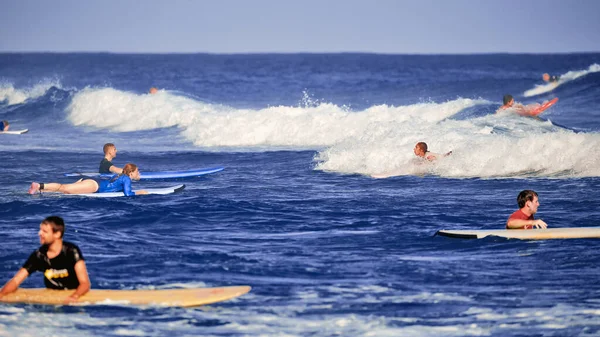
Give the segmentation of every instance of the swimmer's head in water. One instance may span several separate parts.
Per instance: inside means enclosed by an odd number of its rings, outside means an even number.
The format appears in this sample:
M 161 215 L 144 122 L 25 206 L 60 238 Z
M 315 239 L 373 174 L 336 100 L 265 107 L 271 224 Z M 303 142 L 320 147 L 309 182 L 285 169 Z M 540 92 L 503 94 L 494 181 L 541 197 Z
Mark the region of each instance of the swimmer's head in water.
M 548 73 L 544 73 L 543 76 L 543 80 L 547 82 L 550 81 L 550 75 Z

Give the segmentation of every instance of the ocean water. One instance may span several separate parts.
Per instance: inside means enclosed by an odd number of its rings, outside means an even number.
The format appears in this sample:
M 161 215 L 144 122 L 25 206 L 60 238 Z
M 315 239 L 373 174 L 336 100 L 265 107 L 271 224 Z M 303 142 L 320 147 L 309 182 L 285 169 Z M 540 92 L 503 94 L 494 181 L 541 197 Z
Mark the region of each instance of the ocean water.
M 600 336 L 599 240 L 520 241 L 500 239 L 462 240 L 433 236 L 438 229 L 503 229 L 508 215 L 517 209 L 516 196 L 523 188 L 538 191 L 541 203 L 537 216 L 553 227 L 600 227 L 600 54 L 520 55 L 383 55 L 361 54 L 218 55 L 0 54 L 0 120 L 10 120 L 12 130 L 29 129 L 24 135 L 0 135 L 0 284 L 9 280 L 39 243 L 37 233 L 41 220 L 48 215 L 61 215 L 67 223 L 66 240 L 78 244 L 84 253 L 93 289 L 141 289 L 251 285 L 252 292 L 234 300 L 192 309 L 111 305 L 76 307 L 54 307 L 34 305 L 0 305 L 0 336 L 569 336 Z M 100 199 L 58 195 L 27 195 L 31 181 L 73 183 L 64 173 L 96 170 L 106 141 L 115 143 L 119 151 L 114 164 L 137 163 L 142 172 L 224 166 L 221 172 L 195 178 L 136 182 L 135 188 L 164 187 L 184 183 L 186 188 L 177 194 Z M 537 119 L 494 113 L 507 92 L 526 105 L 559 97 L 559 101 Z M 426 141 L 433 152 L 453 151 L 453 155 L 428 165 L 416 161 L 412 150 L 417 141 Z M 565 79 L 555 87 L 544 86 L 540 78 L 544 71 Z M 25 281 L 22 287 L 43 287 L 42 274 L 36 273 Z M 393 176 L 383 180 L 370 177 L 384 172 Z M 152 86 L 161 89 L 154 96 L 147 93 Z

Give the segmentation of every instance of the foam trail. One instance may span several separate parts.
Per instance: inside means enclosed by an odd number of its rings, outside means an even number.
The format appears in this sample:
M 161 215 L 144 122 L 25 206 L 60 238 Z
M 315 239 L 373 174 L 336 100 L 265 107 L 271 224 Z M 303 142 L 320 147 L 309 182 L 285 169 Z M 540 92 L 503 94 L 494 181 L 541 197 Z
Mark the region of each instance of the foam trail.
M 27 100 L 43 96 L 51 87 L 60 87 L 60 84 L 56 81 L 45 81 L 47 82 L 40 83 L 28 89 L 15 89 L 13 85 L 8 83 L 4 84 L 0 84 L 0 102 L 6 101 L 10 105 L 21 104 Z
M 591 73 L 600 72 L 600 64 L 591 64 L 587 70 L 571 71 L 564 74 L 560 75 L 560 80 L 556 82 L 546 83 L 547 84 L 536 85 L 535 87 L 524 92 L 524 97 L 530 97 L 538 95 L 549 92 L 553 90 L 557 87 L 565 83 L 586 75 Z
M 109 88 L 101 89 L 92 89 L 88 88 L 75 95 L 69 108 L 69 118 L 74 125 L 83 125 L 110 129 L 116 131 L 136 131 L 167 127 L 178 127 L 182 129 L 182 135 L 197 146 L 204 147 L 236 147 L 243 148 L 266 147 L 319 148 L 332 145 L 347 139 L 363 138 L 367 130 L 375 128 L 378 124 L 403 123 L 433 123 L 449 118 L 463 109 L 486 102 L 482 100 L 459 99 L 443 103 L 422 103 L 398 107 L 383 105 L 374 106 L 362 111 L 350 111 L 343 107 L 328 103 L 318 103 L 314 106 L 302 107 L 280 106 L 256 110 L 250 109 L 240 109 L 214 104 L 203 103 L 187 97 L 178 96 L 168 92 L 160 92 L 154 95 L 139 95 Z

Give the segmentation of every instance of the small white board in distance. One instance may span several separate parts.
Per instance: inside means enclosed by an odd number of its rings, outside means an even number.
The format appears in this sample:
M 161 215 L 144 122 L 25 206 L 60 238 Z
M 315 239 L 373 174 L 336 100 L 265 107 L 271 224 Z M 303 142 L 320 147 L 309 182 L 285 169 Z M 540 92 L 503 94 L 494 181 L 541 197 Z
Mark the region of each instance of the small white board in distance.
M 194 307 L 229 300 L 244 295 L 251 290 L 251 286 L 232 286 L 228 287 L 175 289 L 142 290 L 99 290 L 93 289 L 81 297 L 75 305 L 125 305 L 142 306 L 146 305 L 176 307 Z M 20 288 L 15 291 L 0 298 L 0 303 L 14 303 L 54 305 L 63 305 L 67 297 L 72 294 L 74 290 L 55 290 L 43 288 Z
M 160 188 L 142 189 L 148 192 L 148 194 L 155 194 L 164 195 L 182 191 L 185 187 L 184 183 L 180 185 L 172 186 L 173 187 Z M 104 198 L 117 197 L 123 197 L 125 196 L 123 192 L 106 192 L 102 193 L 96 193 L 74 194 L 68 194 L 71 195 L 90 197 Z
M 5 134 L 16 135 L 23 134 L 28 132 L 28 129 L 23 129 L 23 130 L 5 131 L 1 131 L 0 134 Z
M 521 229 L 503 230 L 440 230 L 435 234 L 437 235 L 455 238 L 470 239 L 481 239 L 489 236 L 500 237 L 510 239 L 533 240 L 564 239 L 575 239 L 596 238 L 600 238 L 600 227 L 573 227 L 571 228 L 560 228 L 538 229 L 525 230 Z

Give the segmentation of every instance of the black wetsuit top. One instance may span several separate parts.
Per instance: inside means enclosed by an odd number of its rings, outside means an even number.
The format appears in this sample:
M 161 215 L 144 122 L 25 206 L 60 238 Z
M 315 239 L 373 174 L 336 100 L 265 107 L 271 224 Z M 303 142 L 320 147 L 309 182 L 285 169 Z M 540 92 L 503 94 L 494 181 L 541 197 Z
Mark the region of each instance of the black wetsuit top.
M 63 242 L 62 252 L 52 259 L 47 258 L 48 246 L 44 245 L 32 253 L 23 266 L 23 268 L 27 270 L 30 275 L 34 272 L 39 271 L 44 273 L 44 281 L 46 288 L 55 289 L 75 289 L 80 285 L 74 268 L 76 263 L 84 258 L 79 248 L 74 244 L 67 242 Z
M 113 166 L 113 163 L 105 158 L 103 158 L 99 166 L 99 173 L 113 173 L 110 171 L 110 167 Z
M 555 82 L 559 81 L 560 77 L 561 76 L 550 76 L 549 81 L 550 82 Z

